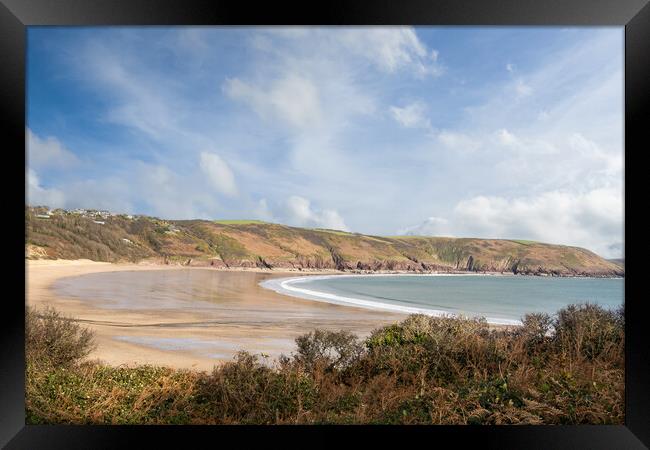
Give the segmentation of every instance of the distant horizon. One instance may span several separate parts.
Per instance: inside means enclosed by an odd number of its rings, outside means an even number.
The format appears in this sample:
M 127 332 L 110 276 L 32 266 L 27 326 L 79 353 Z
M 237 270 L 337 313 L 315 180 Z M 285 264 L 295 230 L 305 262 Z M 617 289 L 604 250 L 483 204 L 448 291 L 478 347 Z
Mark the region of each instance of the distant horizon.
M 93 204 L 94 208 L 175 219 L 233 220 L 241 217 L 298 227 L 332 229 L 376 236 L 482 236 L 486 239 L 529 240 L 585 248 L 606 258 L 623 257 L 623 236 L 623 27 L 169 27 L 28 27 L 27 36 L 26 203 L 73 209 Z

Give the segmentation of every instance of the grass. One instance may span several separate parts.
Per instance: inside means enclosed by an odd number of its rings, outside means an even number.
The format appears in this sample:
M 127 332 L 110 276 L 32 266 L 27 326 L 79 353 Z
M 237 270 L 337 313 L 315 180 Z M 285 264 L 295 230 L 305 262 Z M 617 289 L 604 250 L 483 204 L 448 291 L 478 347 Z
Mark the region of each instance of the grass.
M 618 258 L 614 259 L 609 259 L 607 260 L 613 263 L 622 268 L 626 267 L 625 266 L 625 262 L 623 258 Z
M 257 220 L 215 220 L 214 222 L 218 224 L 229 225 L 237 225 L 256 224 L 264 224 L 268 223 L 263 221 Z
M 624 420 L 624 319 L 622 311 L 611 311 L 587 304 L 566 307 L 553 316 L 532 313 L 523 319 L 524 326 L 509 330 L 491 330 L 484 319 L 442 318 L 414 315 L 398 323 L 378 329 L 363 341 L 352 333 L 317 330 L 296 339 L 296 353 L 278 358 L 270 367 L 254 355 L 241 351 L 233 361 L 214 368 L 211 373 L 150 366 L 112 367 L 85 359 L 93 347 L 92 334 L 52 310 L 26 313 L 26 414 L 28 424 L 58 423 L 75 424 L 548 424 L 622 424 Z
M 354 233 L 338 230 L 322 228 L 313 228 L 314 231 L 323 232 L 329 233 L 337 235 L 348 236 L 354 235 Z
M 539 242 L 530 240 L 511 240 L 509 241 L 524 245 L 530 245 L 539 244 Z

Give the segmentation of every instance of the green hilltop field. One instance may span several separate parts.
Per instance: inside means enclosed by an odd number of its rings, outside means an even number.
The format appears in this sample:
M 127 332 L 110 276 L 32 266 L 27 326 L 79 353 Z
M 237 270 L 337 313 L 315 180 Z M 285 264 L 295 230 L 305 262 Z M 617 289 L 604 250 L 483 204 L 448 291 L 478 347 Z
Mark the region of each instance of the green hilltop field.
M 52 211 L 44 207 L 26 207 L 26 257 L 32 259 L 87 259 L 110 262 L 147 260 L 152 262 L 198 266 L 315 269 L 333 269 L 349 271 L 402 271 L 421 272 L 438 271 L 505 272 L 523 274 L 570 276 L 624 276 L 624 267 L 582 248 L 548 244 L 524 240 L 513 240 L 412 236 L 371 236 L 334 230 L 299 228 L 253 220 L 165 220 L 153 217 L 105 214 L 100 217 L 97 212 L 75 213 L 63 210 Z

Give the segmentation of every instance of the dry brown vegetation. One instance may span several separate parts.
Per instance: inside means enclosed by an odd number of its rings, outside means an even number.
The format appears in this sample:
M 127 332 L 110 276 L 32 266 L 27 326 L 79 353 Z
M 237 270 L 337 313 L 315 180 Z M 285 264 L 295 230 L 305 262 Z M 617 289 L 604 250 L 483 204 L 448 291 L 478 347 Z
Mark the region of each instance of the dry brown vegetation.
M 624 311 L 609 311 L 590 304 L 566 307 L 553 317 L 544 314 L 526 315 L 523 326 L 509 330 L 491 330 L 484 320 L 412 315 L 402 322 L 375 330 L 365 341 L 350 333 L 318 330 L 296 339 L 297 351 L 270 364 L 258 356 L 241 351 L 233 361 L 215 368 L 211 373 L 147 366 L 134 368 L 112 367 L 84 359 L 92 347 L 92 335 L 55 311 L 27 312 L 26 414 L 28 423 L 117 424 L 369 424 L 622 424 L 624 420 Z
M 299 228 L 282 225 L 250 221 L 164 220 L 145 216 L 129 219 L 125 216 L 112 216 L 102 219 L 103 224 L 98 224 L 91 218 L 63 212 L 53 215 L 48 219 L 36 217 L 48 209 L 27 207 L 26 212 L 26 253 L 29 258 L 87 259 L 112 262 L 148 260 L 195 265 L 277 268 L 305 268 L 351 270 L 450 271 L 506 272 L 526 274 L 610 276 L 623 276 L 624 268 L 582 248 L 545 244 L 531 241 L 432 237 L 379 237 L 329 230 Z

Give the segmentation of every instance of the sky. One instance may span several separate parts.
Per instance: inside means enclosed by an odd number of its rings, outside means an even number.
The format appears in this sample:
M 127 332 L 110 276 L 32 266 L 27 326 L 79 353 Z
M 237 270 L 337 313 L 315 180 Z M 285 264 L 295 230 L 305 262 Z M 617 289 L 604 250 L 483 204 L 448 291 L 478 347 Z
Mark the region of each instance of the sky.
M 623 61 L 623 28 L 496 27 L 29 27 L 27 55 L 26 204 L 54 207 L 107 209 L 119 213 L 151 215 L 168 219 L 255 219 L 297 226 L 329 228 L 375 235 L 420 235 L 521 239 L 585 247 L 605 257 L 623 257 Z

